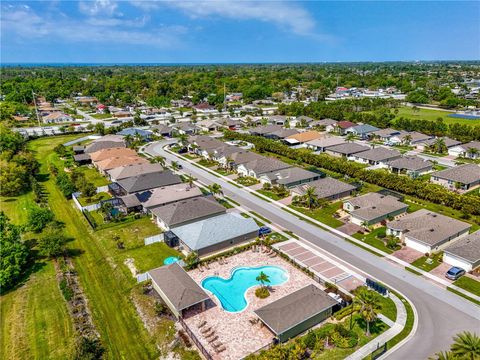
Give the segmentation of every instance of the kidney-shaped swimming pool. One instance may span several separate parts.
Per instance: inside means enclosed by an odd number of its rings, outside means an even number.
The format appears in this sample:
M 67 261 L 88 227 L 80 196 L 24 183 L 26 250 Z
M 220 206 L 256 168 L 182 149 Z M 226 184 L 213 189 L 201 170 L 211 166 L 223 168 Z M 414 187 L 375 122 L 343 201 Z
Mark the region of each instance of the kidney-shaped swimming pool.
M 277 266 L 263 266 L 261 267 L 243 267 L 235 269 L 229 279 L 225 279 L 217 276 L 212 276 L 207 278 L 202 281 L 202 287 L 211 292 L 218 298 L 224 310 L 231 312 L 238 312 L 243 310 L 247 307 L 247 302 L 245 297 L 245 293 L 249 288 L 261 284 L 256 279 L 262 271 L 268 276 L 270 281 L 267 285 L 279 285 L 285 283 L 288 279 L 288 275 L 287 271 Z

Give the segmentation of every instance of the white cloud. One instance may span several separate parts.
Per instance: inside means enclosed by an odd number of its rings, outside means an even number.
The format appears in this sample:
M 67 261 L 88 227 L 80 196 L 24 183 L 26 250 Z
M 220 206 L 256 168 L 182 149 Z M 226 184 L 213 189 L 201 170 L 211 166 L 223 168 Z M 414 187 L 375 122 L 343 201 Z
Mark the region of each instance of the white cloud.
M 83 13 L 92 16 L 102 15 L 105 16 L 111 16 L 116 14 L 117 10 L 117 4 L 115 1 L 105 0 L 97 0 L 93 1 L 81 1 L 79 4 L 79 10 Z
M 117 44 L 147 45 L 164 48 L 175 46 L 179 44 L 181 35 L 186 34 L 188 29 L 182 26 L 166 26 L 160 25 L 145 30 L 144 26 L 148 21 L 148 17 L 126 20 L 116 18 L 88 17 L 84 19 L 72 18 L 59 13 L 39 16 L 33 9 L 17 6 L 6 6 L 2 8 L 0 20 L 2 29 L 2 36 L 24 42 L 47 39 L 59 41 L 65 40 L 73 43 L 77 42 Z
M 309 12 L 305 9 L 297 4 L 292 2 L 274 1 L 249 1 L 227 0 L 209 0 L 187 1 L 145 1 L 139 0 L 130 2 L 143 10 L 152 10 L 161 8 L 161 6 L 166 6 L 180 10 L 192 18 L 216 17 L 214 16 L 237 20 L 254 20 L 271 23 L 275 24 L 288 31 L 301 35 L 313 35 L 316 26 L 315 21 Z

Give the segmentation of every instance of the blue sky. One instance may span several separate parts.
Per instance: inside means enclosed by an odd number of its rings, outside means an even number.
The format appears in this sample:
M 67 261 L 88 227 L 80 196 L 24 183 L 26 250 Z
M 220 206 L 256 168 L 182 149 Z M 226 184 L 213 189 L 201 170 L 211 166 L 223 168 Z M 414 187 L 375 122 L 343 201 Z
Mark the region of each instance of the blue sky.
M 106 62 L 111 63 L 146 62 L 150 63 L 287 62 L 424 60 L 480 60 L 480 2 L 440 1 L 334 1 L 283 2 L 271 1 L 256 2 L 223 0 L 207 1 L 126 1 L 99 0 L 95 1 L 1 1 L 1 62 Z

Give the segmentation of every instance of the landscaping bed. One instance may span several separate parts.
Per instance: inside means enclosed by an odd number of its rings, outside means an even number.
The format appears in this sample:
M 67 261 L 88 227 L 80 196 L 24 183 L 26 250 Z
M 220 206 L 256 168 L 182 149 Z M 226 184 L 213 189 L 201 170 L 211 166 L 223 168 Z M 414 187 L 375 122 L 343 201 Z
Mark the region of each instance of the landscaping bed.
M 240 176 L 234 180 L 236 181 L 236 182 L 244 186 L 251 186 L 259 183 L 259 181 L 252 177 Z

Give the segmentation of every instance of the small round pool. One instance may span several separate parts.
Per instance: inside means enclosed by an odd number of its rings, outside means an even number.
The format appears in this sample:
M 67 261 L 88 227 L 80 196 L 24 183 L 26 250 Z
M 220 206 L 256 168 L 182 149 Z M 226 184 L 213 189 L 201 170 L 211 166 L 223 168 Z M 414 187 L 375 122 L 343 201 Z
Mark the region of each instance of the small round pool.
M 163 265 L 168 265 L 179 261 L 180 259 L 178 257 L 173 256 L 166 258 L 163 263 L 165 264 Z

